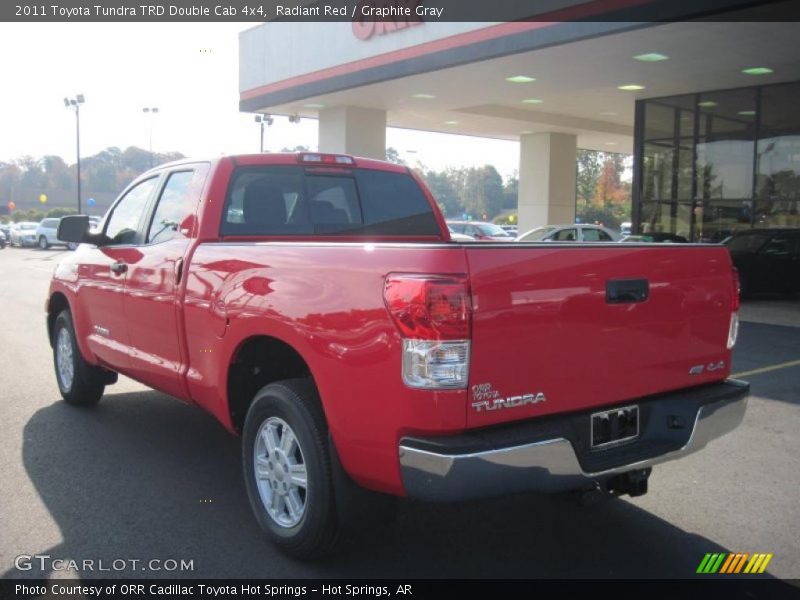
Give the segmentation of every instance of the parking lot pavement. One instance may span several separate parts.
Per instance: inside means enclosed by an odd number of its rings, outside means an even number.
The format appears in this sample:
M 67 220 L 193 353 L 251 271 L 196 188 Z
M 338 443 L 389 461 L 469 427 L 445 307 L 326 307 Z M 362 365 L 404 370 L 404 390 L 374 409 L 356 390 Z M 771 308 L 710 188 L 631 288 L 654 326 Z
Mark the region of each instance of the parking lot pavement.
M 401 502 L 398 521 L 347 542 L 334 557 L 316 563 L 300 563 L 281 556 L 262 538 L 249 509 L 241 477 L 238 441 L 202 412 L 127 380 L 121 380 L 95 409 L 74 409 L 61 402 L 52 373 L 52 360 L 44 328 L 43 306 L 50 275 L 62 251 L 0 250 L 0 391 L 3 429 L 0 457 L 0 574 L 7 577 L 70 576 L 41 570 L 19 571 L 12 566 L 16 556 L 38 554 L 77 560 L 184 559 L 194 561 L 192 572 L 123 570 L 118 576 L 272 577 L 477 577 L 510 578 L 551 577 L 692 577 L 705 552 L 774 553 L 767 576 L 800 578 L 800 365 L 753 374 L 753 395 L 745 421 L 738 430 L 684 460 L 655 467 L 648 495 L 634 499 L 616 499 L 585 508 L 559 497 L 518 496 L 452 505 Z M 734 372 L 754 371 L 800 359 L 800 328 L 745 322 L 734 360 Z M 82 577 L 110 575 L 84 571 Z

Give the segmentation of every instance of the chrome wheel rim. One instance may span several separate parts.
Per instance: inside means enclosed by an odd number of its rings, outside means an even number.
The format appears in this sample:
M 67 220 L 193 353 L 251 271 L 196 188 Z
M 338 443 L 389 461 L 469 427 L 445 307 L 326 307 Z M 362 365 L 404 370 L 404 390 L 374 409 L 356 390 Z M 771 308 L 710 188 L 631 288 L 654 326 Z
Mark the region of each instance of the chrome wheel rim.
M 307 497 L 307 471 L 303 453 L 296 435 L 290 426 L 283 420 L 277 417 L 271 417 L 262 423 L 257 435 L 254 451 L 254 466 L 256 482 L 261 500 L 270 518 L 281 527 L 290 528 L 299 524 L 305 513 Z
M 41 237 L 39 241 L 39 246 L 41 249 L 45 249 L 47 247 L 47 243 L 46 238 L 42 237 Z
M 57 374 L 63 391 L 70 391 L 73 382 L 74 372 L 73 350 L 70 333 L 66 328 L 61 328 L 58 334 L 56 346 L 56 356 Z

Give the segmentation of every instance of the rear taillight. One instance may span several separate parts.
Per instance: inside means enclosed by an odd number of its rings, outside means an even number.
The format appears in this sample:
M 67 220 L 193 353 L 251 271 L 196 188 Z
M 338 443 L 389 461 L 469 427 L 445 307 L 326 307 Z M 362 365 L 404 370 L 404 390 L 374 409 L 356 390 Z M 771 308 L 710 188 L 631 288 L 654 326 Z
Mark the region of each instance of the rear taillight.
M 731 317 L 729 325 L 729 330 L 727 344 L 727 349 L 732 349 L 737 341 L 739 325 L 738 312 L 740 305 L 740 281 L 737 268 L 732 267 L 732 285 L 731 308 Z
M 406 385 L 416 388 L 435 389 L 462 389 L 467 387 L 469 364 L 471 325 L 471 303 L 466 278 L 453 276 L 391 275 L 385 281 L 384 297 L 387 308 L 403 340 L 402 376 Z
M 732 267 L 732 292 L 731 311 L 735 313 L 739 311 L 740 305 L 740 297 L 741 289 L 740 280 L 739 276 L 738 271 L 735 267 Z

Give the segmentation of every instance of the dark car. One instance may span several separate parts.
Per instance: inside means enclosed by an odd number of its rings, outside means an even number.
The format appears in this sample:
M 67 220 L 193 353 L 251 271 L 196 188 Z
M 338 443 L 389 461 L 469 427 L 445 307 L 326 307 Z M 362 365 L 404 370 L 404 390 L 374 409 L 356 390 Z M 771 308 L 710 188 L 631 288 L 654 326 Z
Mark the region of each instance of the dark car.
M 742 296 L 768 292 L 777 292 L 790 293 L 800 291 L 800 229 L 766 229 L 740 232 L 729 237 L 724 243 L 731 253 L 733 262 L 739 273 Z

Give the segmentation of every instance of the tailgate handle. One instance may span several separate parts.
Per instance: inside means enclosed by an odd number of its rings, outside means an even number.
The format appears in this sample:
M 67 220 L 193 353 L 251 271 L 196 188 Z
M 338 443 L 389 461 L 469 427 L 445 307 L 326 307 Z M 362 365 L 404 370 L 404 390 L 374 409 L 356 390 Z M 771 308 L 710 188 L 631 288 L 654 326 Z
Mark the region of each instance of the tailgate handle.
M 649 296 L 649 283 L 647 279 L 628 279 L 624 280 L 608 280 L 606 284 L 606 301 L 610 304 L 639 303 L 646 301 Z

